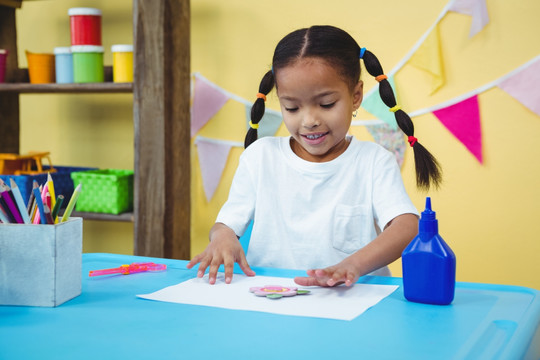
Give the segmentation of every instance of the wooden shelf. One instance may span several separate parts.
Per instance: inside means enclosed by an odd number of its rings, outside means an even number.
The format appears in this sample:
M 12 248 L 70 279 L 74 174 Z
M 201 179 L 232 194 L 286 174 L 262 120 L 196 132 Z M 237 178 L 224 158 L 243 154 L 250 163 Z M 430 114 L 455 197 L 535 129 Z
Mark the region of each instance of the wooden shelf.
M 6 66 L 6 83 L 0 84 L 0 153 L 20 153 L 20 95 L 28 93 L 133 93 L 134 151 L 134 213 L 116 215 L 74 212 L 74 216 L 81 216 L 87 220 L 132 221 L 134 225 L 134 251 L 136 255 L 185 259 L 190 258 L 190 184 L 191 174 L 190 159 L 191 143 L 190 120 L 190 0 L 133 0 L 134 83 L 112 83 L 112 67 L 104 66 L 104 83 L 78 84 L 29 84 L 28 69 L 19 68 L 18 59 L 16 12 L 23 0 L 0 0 L 0 48 L 9 50 Z
M 79 83 L 59 84 L 55 83 L 39 84 L 34 84 L 29 82 L 28 69 L 24 68 L 15 69 L 12 73 L 12 79 L 5 83 L 0 83 L 0 92 L 9 93 L 82 93 L 133 93 L 133 83 L 113 83 L 112 66 L 104 66 L 104 82 L 96 83 Z
M 103 83 L 89 83 L 55 84 L 57 83 L 43 84 L 17 83 L 0 83 L 0 92 L 25 93 L 133 93 L 133 83 L 119 83 L 105 82 Z
M 73 217 L 81 217 L 86 220 L 112 221 L 125 222 L 134 222 L 134 214 L 131 212 L 122 213 L 117 215 L 111 214 L 98 213 L 84 212 L 79 212 L 75 211 L 70 215 Z

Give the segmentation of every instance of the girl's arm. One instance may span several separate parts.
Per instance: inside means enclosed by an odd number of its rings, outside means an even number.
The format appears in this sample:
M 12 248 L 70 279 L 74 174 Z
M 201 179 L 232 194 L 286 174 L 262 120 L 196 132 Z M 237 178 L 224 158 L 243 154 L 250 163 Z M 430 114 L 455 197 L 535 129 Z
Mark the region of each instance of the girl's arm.
M 193 268 L 197 263 L 200 263 L 198 271 L 197 277 L 202 278 L 207 268 L 210 266 L 209 273 L 209 284 L 215 284 L 217 272 L 220 265 L 224 263 L 225 273 L 225 281 L 228 285 L 232 280 L 234 263 L 237 262 L 244 273 L 248 276 L 254 276 L 255 272 L 250 268 L 241 245 L 234 231 L 223 223 L 216 223 L 209 232 L 210 242 L 206 249 L 200 254 L 194 257 L 186 266 L 189 269 Z
M 312 269 L 307 271 L 307 277 L 296 277 L 295 282 L 302 286 L 333 286 L 344 283 L 348 286 L 352 286 L 357 281 L 359 277 L 364 275 L 389 264 L 398 259 L 405 248 L 418 233 L 418 219 L 416 215 L 412 214 L 404 214 L 398 216 L 391 221 L 380 235 L 367 245 L 337 264 L 324 269 Z

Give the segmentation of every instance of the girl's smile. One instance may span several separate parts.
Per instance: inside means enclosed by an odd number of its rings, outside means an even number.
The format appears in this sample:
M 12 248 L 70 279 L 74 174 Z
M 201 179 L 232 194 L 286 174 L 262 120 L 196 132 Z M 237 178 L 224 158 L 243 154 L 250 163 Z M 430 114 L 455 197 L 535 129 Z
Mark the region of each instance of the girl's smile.
M 319 144 L 323 142 L 327 134 L 328 136 L 329 132 L 324 132 L 326 133 L 313 133 L 304 135 L 300 135 L 305 138 L 305 141 L 309 144 L 314 146 Z
M 276 85 L 284 122 L 292 137 L 291 146 L 293 151 L 304 160 L 315 162 L 323 162 L 333 160 L 346 150 L 348 144 L 346 136 L 350 126 L 352 112 L 359 107 L 362 99 L 362 82 L 358 82 L 354 89 L 350 89 L 347 83 L 333 67 L 325 61 L 317 58 L 304 58 L 277 71 L 276 76 Z

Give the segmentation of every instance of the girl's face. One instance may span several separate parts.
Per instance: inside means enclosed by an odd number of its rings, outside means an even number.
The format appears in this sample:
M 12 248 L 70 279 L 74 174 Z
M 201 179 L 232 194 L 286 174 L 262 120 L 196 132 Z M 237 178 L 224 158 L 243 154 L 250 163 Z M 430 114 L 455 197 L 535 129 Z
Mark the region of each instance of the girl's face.
M 363 82 L 358 82 L 352 91 L 336 70 L 325 61 L 317 58 L 304 58 L 276 72 L 276 85 L 284 122 L 293 139 L 291 143 L 292 150 L 302 159 L 314 162 L 326 162 L 334 159 L 344 152 L 348 145 L 346 138 L 351 122 L 352 113 L 360 106 L 363 94 Z

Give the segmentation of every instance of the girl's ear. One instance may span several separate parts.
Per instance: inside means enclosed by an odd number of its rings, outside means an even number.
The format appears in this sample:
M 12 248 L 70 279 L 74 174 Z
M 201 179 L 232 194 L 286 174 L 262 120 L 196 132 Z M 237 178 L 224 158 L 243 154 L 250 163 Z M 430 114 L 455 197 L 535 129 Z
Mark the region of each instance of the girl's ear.
M 353 106 L 356 110 L 357 109 L 359 108 L 362 102 L 363 98 L 363 81 L 360 80 L 355 86 L 352 93 L 353 99 Z

